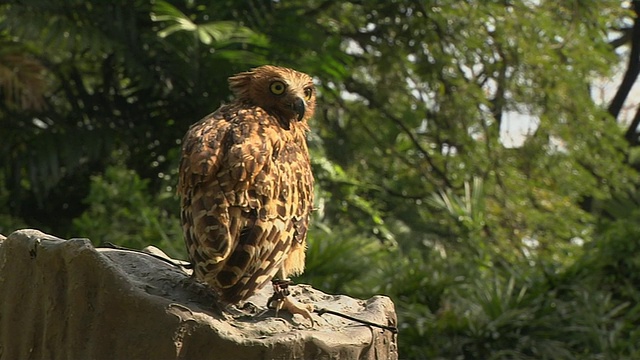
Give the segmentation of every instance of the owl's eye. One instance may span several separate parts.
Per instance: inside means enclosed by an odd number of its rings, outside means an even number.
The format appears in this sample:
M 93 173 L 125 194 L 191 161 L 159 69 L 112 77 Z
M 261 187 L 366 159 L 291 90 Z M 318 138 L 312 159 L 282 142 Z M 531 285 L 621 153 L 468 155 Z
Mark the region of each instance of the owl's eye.
M 281 95 L 285 92 L 286 86 L 282 81 L 273 81 L 270 86 L 270 90 L 273 94 L 277 95 Z
M 311 99 L 313 93 L 313 89 L 309 87 L 307 88 L 305 88 L 304 91 L 305 100 L 307 100 L 307 101 Z

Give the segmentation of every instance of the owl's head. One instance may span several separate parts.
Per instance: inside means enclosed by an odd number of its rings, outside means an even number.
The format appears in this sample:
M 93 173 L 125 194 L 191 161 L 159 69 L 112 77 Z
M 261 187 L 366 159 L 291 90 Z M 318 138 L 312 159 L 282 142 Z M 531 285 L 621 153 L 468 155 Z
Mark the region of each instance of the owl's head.
M 266 65 L 248 71 L 237 74 L 229 78 L 230 88 L 239 101 L 247 101 L 262 108 L 277 117 L 282 127 L 288 130 L 293 122 L 306 122 L 314 115 L 316 100 L 316 93 L 312 78 L 306 74 L 288 68 Z

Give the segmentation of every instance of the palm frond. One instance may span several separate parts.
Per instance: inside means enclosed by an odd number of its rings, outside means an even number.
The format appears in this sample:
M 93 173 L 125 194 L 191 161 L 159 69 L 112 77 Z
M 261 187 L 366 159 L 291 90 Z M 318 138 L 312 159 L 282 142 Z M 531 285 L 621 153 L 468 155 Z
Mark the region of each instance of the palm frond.
M 259 46 L 267 46 L 267 39 L 262 35 L 255 32 L 249 28 L 232 21 L 219 21 L 204 23 L 196 23 L 174 6 L 165 1 L 159 1 L 154 4 L 151 14 L 151 19 L 161 24 L 165 27 L 157 33 L 159 37 L 164 38 L 179 32 L 185 32 L 190 33 L 203 44 L 217 48 L 221 48 L 233 44 L 249 44 Z

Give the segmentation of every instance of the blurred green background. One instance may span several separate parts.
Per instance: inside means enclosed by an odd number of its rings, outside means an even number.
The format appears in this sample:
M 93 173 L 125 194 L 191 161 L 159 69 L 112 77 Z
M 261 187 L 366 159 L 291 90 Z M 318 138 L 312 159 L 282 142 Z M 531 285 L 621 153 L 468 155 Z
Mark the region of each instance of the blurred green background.
M 75 1 L 11 0 L 0 5 L 0 234 L 28 226 L 63 237 L 89 237 L 96 245 L 105 242 L 137 248 L 153 243 L 177 258 L 185 258 L 175 188 L 181 138 L 190 125 L 229 99 L 226 77 L 268 62 L 310 73 L 316 79 L 319 106 L 309 139 L 316 185 L 316 207 L 309 239 L 307 271 L 297 280 L 328 292 L 367 298 L 379 293 L 392 297 L 398 310 L 401 359 L 640 359 L 640 214 L 637 98 L 631 90 L 640 70 L 640 1 L 319 1 Z

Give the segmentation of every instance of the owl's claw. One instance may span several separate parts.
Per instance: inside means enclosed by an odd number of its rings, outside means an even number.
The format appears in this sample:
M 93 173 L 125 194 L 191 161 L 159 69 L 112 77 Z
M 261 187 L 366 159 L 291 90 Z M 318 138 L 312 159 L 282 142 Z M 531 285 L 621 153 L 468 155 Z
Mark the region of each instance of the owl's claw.
M 278 279 L 271 281 L 274 289 L 274 294 L 269 299 L 266 306 L 275 310 L 277 318 L 280 309 L 284 309 L 288 311 L 292 314 L 298 314 L 309 320 L 312 328 L 314 326 L 314 322 L 311 316 L 311 312 L 313 312 L 313 305 L 309 304 L 301 304 L 288 295 L 291 295 L 287 287 L 293 283 L 287 279 L 283 280 Z

